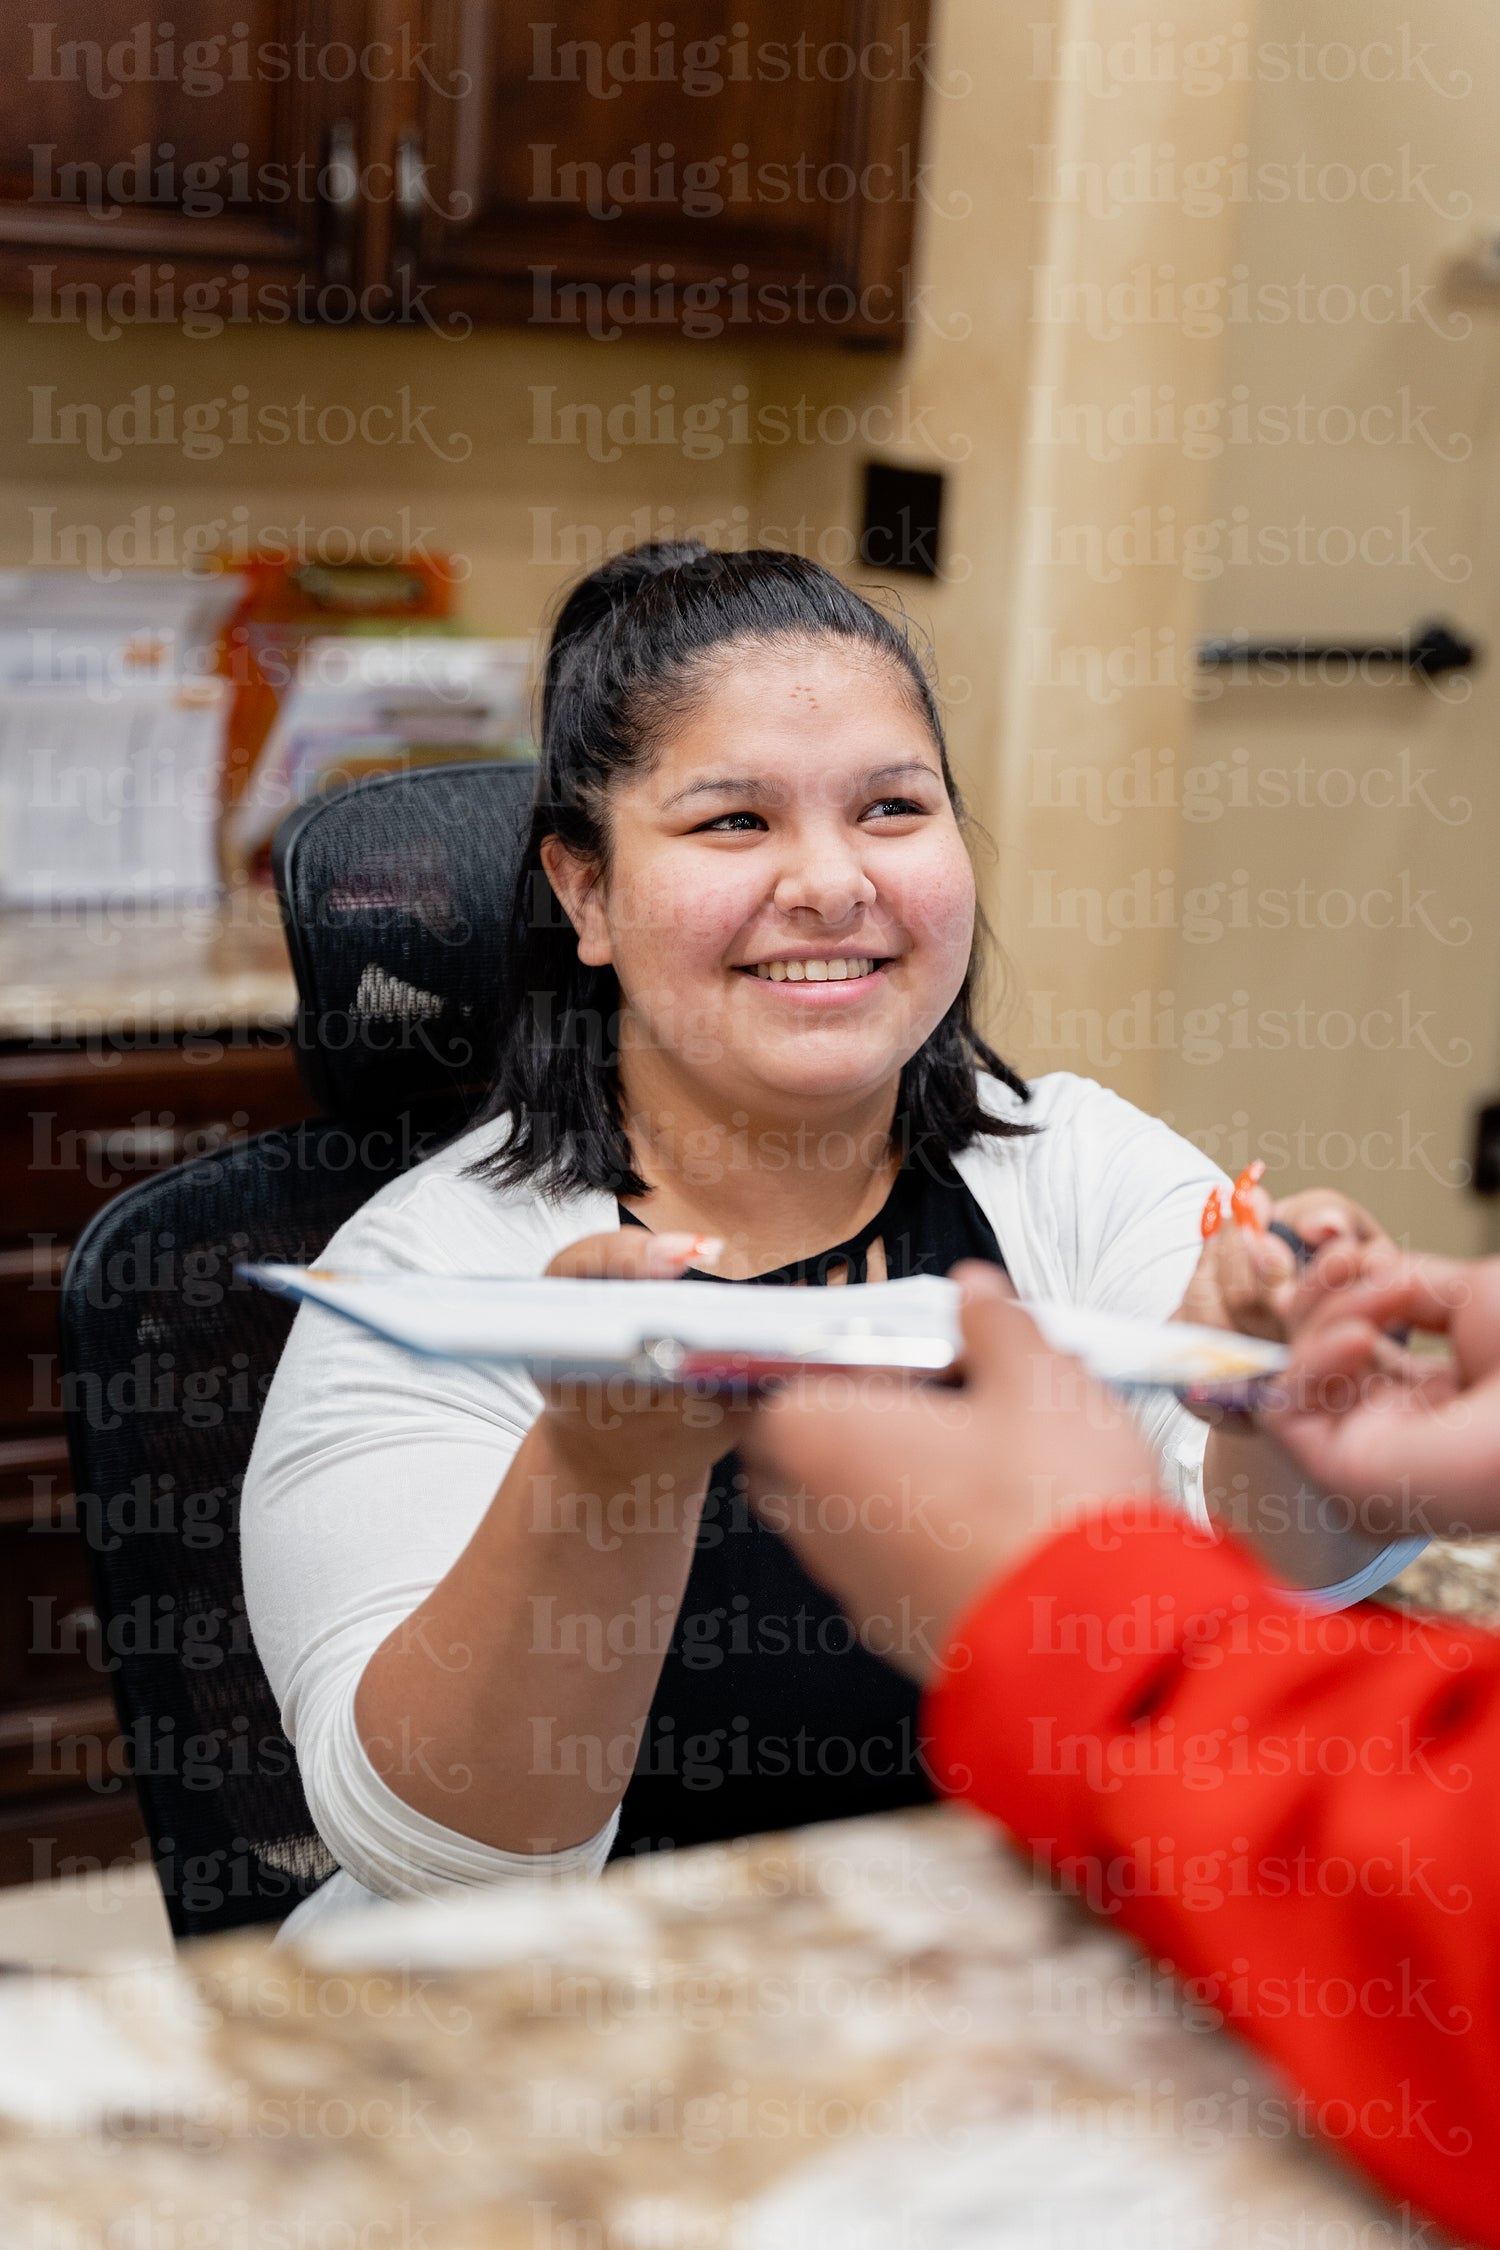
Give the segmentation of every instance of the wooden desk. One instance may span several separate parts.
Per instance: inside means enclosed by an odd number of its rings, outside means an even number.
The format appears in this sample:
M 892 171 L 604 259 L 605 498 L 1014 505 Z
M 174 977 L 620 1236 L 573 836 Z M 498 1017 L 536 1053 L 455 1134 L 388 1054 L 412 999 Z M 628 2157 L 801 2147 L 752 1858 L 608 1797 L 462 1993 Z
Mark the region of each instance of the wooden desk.
M 1304 2132 L 1295 2107 L 1236 2040 L 1197 2016 L 1155 1966 L 1009 1858 L 989 1824 L 953 1807 L 859 1821 L 615 1867 L 599 1886 L 498 1891 L 345 1918 L 307 1962 L 258 1938 L 185 1948 L 175 1970 L 93 1979 L 0 1981 L 0 2195 L 18 2239 L 98 2250 L 127 2237 L 217 2250 L 340 2243 L 451 2250 L 974 2250 L 1058 2243 L 1266 2250 L 1293 2242 L 1398 2244 L 1400 2221 Z
M 58 1289 L 73 1239 L 94 1212 L 124 1187 L 179 1160 L 309 1112 L 290 1049 L 295 989 L 272 899 L 249 892 L 218 913 L 0 915 L 0 1172 L 6 1186 L 0 1229 L 0 1883 L 31 1881 L 108 1864 L 143 1841 L 131 1782 L 121 1775 L 110 1683 L 100 1659 L 63 1438 L 56 1341 Z

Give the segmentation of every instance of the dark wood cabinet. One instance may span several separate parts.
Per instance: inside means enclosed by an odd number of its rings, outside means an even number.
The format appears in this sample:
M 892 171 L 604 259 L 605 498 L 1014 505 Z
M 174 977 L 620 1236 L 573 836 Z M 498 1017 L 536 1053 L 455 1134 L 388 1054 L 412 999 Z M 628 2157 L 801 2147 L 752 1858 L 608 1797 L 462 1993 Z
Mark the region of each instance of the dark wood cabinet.
M 464 90 L 451 99 L 424 85 L 410 147 L 426 161 L 420 204 L 411 214 L 409 255 L 439 318 L 454 312 L 583 330 L 607 341 L 629 328 L 680 329 L 691 336 L 814 336 L 871 344 L 899 342 L 919 169 L 923 28 L 913 7 L 856 0 L 807 0 L 791 13 L 777 0 L 687 0 L 661 22 L 632 0 L 601 0 L 543 22 L 498 0 L 434 0 L 439 51 L 462 61 Z
M 83 1532 L 72 1492 L 61 1411 L 57 1340 L 59 1286 L 73 1237 L 86 1220 L 124 1187 L 183 1158 L 310 1112 L 289 1045 L 252 1039 L 230 1030 L 208 1049 L 170 1043 L 139 1047 L 0 1047 L 0 1153 L 8 1188 L 0 1247 L 0 1883 L 25 1882 L 108 1864 L 143 1847 L 143 1833 L 115 1721 L 109 1673 L 98 1643 Z
M 915 213 L 922 194 L 920 130 L 927 67 L 927 0 L 806 0 L 791 14 L 775 0 L 678 0 L 668 20 L 630 0 L 576 0 L 543 18 L 497 0 L 201 0 L 188 26 L 144 18 L 135 0 L 53 0 L 45 22 L 6 18 L 0 39 L 0 289 L 29 298 L 36 319 L 88 322 L 105 334 L 126 321 L 408 323 L 459 337 L 477 320 L 585 333 L 607 342 L 630 330 L 895 348 L 904 336 Z
M 299 56 L 356 54 L 363 37 L 364 0 L 235 0 L 224 6 L 199 4 L 174 23 L 130 0 L 65 0 L 49 8 L 6 11 L 0 19 L 0 233 L 7 286 L 22 282 L 28 295 L 102 277 L 117 286 L 145 266 L 144 315 L 163 284 L 222 279 L 258 288 L 313 279 L 348 225 L 328 189 L 343 177 L 328 156 L 353 147 L 350 89 L 325 70 L 299 66 Z

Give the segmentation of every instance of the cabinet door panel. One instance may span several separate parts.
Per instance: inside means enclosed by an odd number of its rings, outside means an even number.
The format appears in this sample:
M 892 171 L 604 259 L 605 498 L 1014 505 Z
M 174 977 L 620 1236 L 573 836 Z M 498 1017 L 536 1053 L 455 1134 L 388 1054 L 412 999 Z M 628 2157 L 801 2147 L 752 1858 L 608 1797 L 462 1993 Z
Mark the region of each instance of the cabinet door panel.
M 124 1187 L 191 1155 L 209 1153 L 222 1142 L 306 1115 L 310 1109 L 289 1044 L 281 1048 L 233 1047 L 195 1061 L 179 1050 L 116 1053 L 102 1062 L 87 1054 L 0 1055 L 0 1170 L 10 1186 L 3 1225 L 9 1234 L 23 1238 L 53 1230 L 64 1237 Z
M 54 1798 L 49 1796 L 16 1803 L 0 1801 L 0 1886 L 51 1880 L 60 1876 L 85 1875 L 112 1865 L 137 1862 L 149 1856 L 133 1785 L 116 1795 L 100 1795 L 85 1788 Z
M 60 1285 L 67 1258 L 67 1247 L 45 1237 L 24 1247 L 0 1248 L 0 1430 L 27 1429 L 38 1415 L 49 1418 L 61 1414 L 53 1371 L 57 1348 Z M 7 1573 L 0 1562 L 0 1585 Z M 5 1663 L 0 1647 L 0 1672 Z
M 434 51 L 460 71 L 458 98 L 422 94 L 422 167 L 409 173 L 409 246 L 434 309 L 589 329 L 608 338 L 624 327 L 682 328 L 690 335 L 752 333 L 897 345 L 916 193 L 926 0 L 807 0 L 790 16 L 778 0 L 680 0 L 669 21 L 645 20 L 636 0 L 596 0 L 543 22 L 498 0 L 433 0 Z
M 44 1710 L 81 1697 L 101 1698 L 111 1692 L 111 1680 L 94 1610 L 85 1546 L 77 1532 L 38 1532 L 30 1527 L 0 1524 L 0 1713 L 13 1718 L 22 1710 Z
M 0 278 L 14 288 L 34 265 L 55 259 L 59 283 L 119 274 L 131 260 L 172 259 L 182 279 L 244 260 L 255 280 L 314 274 L 327 221 L 318 188 L 331 126 L 343 119 L 356 137 L 363 99 L 364 0 L 200 0 L 174 22 L 132 0 L 51 0 L 47 10 L 0 11 Z

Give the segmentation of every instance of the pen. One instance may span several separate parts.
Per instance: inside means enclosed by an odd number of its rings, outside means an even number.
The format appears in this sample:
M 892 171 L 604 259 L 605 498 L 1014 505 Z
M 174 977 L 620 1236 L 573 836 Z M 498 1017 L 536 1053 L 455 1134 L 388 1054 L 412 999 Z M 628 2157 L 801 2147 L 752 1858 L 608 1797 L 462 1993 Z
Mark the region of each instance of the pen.
M 1267 1231 L 1284 1242 L 1291 1251 L 1300 1270 L 1310 1264 L 1317 1254 L 1317 1246 L 1309 1242 L 1290 1226 L 1279 1220 L 1273 1219 L 1268 1222 Z

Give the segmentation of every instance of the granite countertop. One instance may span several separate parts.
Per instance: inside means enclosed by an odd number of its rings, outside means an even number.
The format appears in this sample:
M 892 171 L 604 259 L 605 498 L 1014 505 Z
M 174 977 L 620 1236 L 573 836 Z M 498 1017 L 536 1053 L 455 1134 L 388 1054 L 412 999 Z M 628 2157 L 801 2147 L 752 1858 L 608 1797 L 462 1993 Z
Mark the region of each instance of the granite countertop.
M 77 1977 L 17 1976 L 0 1983 L 0 2210 L 27 2250 L 102 2250 L 126 2240 L 144 2250 L 336 2250 L 961 2250 L 1019 2250 L 1050 2241 L 1101 2250 L 1279 2250 L 1287 2241 L 1398 2242 L 1401 2227 L 1372 2193 L 1301 2132 L 1296 2109 L 1248 2053 L 1130 1945 L 1033 1877 L 974 1814 L 947 1806 L 625 1863 L 596 1885 L 497 1891 L 344 1917 L 292 1952 L 250 1935 L 183 1948 L 175 1965 Z
M 271 1031 L 292 1022 L 297 996 L 275 900 L 268 890 L 257 886 L 231 892 L 218 908 L 85 909 L 47 913 L 16 910 L 0 913 L 0 1040 L 63 1040 L 215 1029 L 234 1025 Z
M 1433 1540 L 1422 1554 L 1374 1598 L 1386 1606 L 1442 1622 L 1461 1623 L 1500 1633 L 1500 1537 L 1476 1537 L 1464 1540 Z

